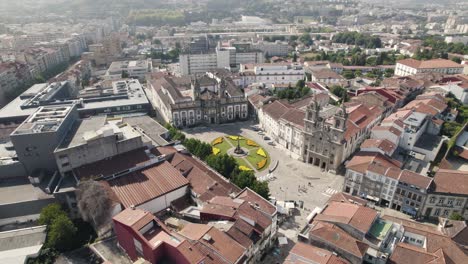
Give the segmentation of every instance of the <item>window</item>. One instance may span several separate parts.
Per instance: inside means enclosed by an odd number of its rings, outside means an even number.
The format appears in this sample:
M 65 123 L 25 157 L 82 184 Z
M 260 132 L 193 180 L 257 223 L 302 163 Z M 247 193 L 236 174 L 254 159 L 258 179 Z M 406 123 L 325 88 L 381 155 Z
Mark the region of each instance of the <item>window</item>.
M 435 197 L 431 197 L 429 202 L 431 203 L 435 203 Z
M 448 201 L 448 205 L 453 205 L 453 199 L 449 199 Z
M 438 202 L 439 204 L 443 204 L 445 199 L 444 198 L 440 198 Z
M 434 216 L 439 216 L 440 212 L 440 209 L 436 209 L 434 212 Z
M 137 251 L 139 255 L 143 256 L 143 251 L 141 242 L 134 238 L 134 243 L 136 250 Z
M 456 203 L 457 206 L 461 206 L 462 204 L 462 200 L 457 200 Z
M 448 210 L 444 210 L 444 216 L 448 216 L 449 212 Z

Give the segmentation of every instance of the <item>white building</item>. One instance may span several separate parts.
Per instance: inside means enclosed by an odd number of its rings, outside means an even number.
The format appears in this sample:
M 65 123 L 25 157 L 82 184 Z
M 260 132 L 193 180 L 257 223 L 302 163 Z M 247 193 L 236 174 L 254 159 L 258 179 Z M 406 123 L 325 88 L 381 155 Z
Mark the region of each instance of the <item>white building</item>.
M 204 73 L 216 69 L 218 64 L 217 57 L 217 53 L 203 53 L 199 54 L 179 54 L 180 71 L 181 75 L 189 75 L 199 73 Z
M 270 64 L 263 63 L 259 64 L 241 64 L 240 69 L 240 73 L 252 73 L 250 74 L 245 74 L 245 78 L 247 78 L 253 82 L 243 82 L 247 85 L 254 83 L 262 83 L 266 85 L 283 84 L 290 84 L 294 85 L 298 81 L 304 79 L 304 70 L 303 66 L 298 64 L 280 63 Z
M 403 76 L 414 75 L 420 73 L 434 72 L 444 74 L 462 74 L 464 66 L 450 60 L 440 59 L 436 59 L 424 61 L 421 61 L 413 59 L 405 59 L 403 60 L 398 60 L 395 69 L 395 75 L 399 76 Z
M 150 59 L 149 60 L 127 61 L 116 61 L 111 64 L 104 77 L 108 80 L 117 80 L 123 78 L 137 78 L 140 80 L 144 80 L 146 74 L 152 72 L 152 63 Z M 126 77 L 122 75 L 127 75 Z
M 256 43 L 252 43 L 252 47 L 255 49 L 261 50 L 265 55 L 266 56 L 287 56 L 289 52 L 289 45 L 287 42 L 283 42 L 278 40 L 274 42 L 272 42 L 260 41 Z
M 179 58 L 181 75 L 189 75 L 199 73 L 204 73 L 220 68 L 232 70 L 238 70 L 240 64 L 253 63 L 264 63 L 264 54 L 260 51 L 244 51 L 240 52 L 234 47 L 219 47 L 219 45 L 214 53 L 188 54 L 180 54 Z

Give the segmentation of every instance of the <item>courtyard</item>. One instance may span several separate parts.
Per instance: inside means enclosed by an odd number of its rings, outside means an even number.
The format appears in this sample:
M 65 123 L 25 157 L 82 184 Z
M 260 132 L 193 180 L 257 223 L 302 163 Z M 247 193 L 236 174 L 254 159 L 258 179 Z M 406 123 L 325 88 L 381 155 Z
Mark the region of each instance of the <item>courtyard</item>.
M 299 204 L 303 203 L 303 206 L 296 209 L 290 216 L 283 219 L 280 225 L 279 232 L 293 241 L 297 241 L 297 234 L 306 222 L 306 217 L 317 207 L 323 207 L 327 200 L 334 194 L 341 191 L 344 181 L 344 177 L 323 171 L 316 167 L 293 158 L 287 151 L 278 145 L 271 145 L 257 132 L 253 128 L 254 123 L 249 121 L 206 127 L 196 127 L 183 130 L 187 137 L 194 138 L 210 143 L 220 137 L 227 137 L 230 135 L 238 135 L 242 137 L 250 139 L 258 143 L 268 154 L 270 165 L 266 168 L 272 168 L 278 162 L 276 169 L 270 173 L 268 169 L 266 169 L 256 172 L 257 178 L 268 180 L 269 184 L 271 198 L 280 201 L 294 201 Z

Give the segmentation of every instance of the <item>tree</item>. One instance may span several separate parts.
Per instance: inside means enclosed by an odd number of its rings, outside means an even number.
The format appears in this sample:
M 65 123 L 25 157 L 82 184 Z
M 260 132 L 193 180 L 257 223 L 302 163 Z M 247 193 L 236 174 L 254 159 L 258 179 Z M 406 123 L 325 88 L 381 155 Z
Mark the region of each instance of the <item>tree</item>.
M 264 198 L 268 200 L 270 195 L 269 191 L 268 182 L 264 181 L 256 181 L 252 189 L 254 191 L 258 194 Z
M 104 186 L 97 181 L 91 179 L 89 180 L 84 180 L 79 183 L 75 192 L 77 198 L 78 208 L 83 219 L 88 222 L 93 226 L 97 233 L 102 233 L 109 230 L 107 224 L 111 222 L 110 220 L 112 215 L 112 202 L 109 197 L 108 192 L 104 187 Z
M 122 70 L 121 77 L 124 78 L 128 78 L 129 76 L 127 72 Z
M 453 57 L 452 60 L 453 61 L 459 64 L 461 64 L 462 60 L 458 57 Z
M 50 226 L 47 236 L 47 246 L 54 248 L 60 251 L 65 251 L 70 249 L 73 247 L 74 239 L 77 229 L 74 225 L 72 221 L 65 215 L 60 215 L 55 218 Z
M 330 89 L 331 92 L 335 95 L 341 98 L 342 98 L 345 93 L 346 93 L 346 89 L 341 86 L 337 85 L 333 85 Z
M 297 62 L 297 53 L 295 52 L 294 51 L 293 56 L 292 62 Z
M 239 173 L 233 176 L 232 181 L 232 182 L 240 188 L 242 189 L 246 187 L 253 188 L 254 184 L 257 180 L 253 172 L 251 171 L 240 171 Z
M 51 225 L 54 220 L 58 217 L 62 215 L 66 215 L 66 214 L 58 203 L 52 203 L 54 204 L 50 204 L 45 207 L 41 209 L 39 220 L 39 224 L 44 225 Z
M 464 220 L 461 214 L 454 212 L 456 213 L 452 213 L 449 217 L 450 220 L 462 221 Z
M 355 78 L 355 76 L 353 72 L 348 70 L 347 70 L 343 72 L 343 77 L 347 79 L 351 79 Z
M 450 138 L 452 137 L 461 129 L 462 125 L 456 122 L 451 121 L 447 121 L 442 125 L 441 134 L 444 135 L 445 135 Z
M 299 42 L 300 41 L 305 45 L 309 46 L 313 44 L 313 41 L 309 33 L 305 33 L 299 38 Z
M 206 158 L 206 162 L 210 167 L 214 169 L 225 177 L 227 178 L 231 178 L 231 177 L 235 171 L 238 165 L 235 159 L 229 155 L 225 154 L 219 154 L 217 155 L 211 155 Z

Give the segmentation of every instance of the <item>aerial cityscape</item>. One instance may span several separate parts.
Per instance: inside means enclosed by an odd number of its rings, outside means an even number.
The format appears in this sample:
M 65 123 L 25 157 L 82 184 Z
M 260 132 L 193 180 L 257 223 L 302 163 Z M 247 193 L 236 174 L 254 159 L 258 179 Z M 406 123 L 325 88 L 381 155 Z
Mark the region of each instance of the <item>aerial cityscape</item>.
M 468 264 L 468 0 L 165 0 L 0 0 L 0 264 L 322 264 Z

